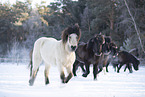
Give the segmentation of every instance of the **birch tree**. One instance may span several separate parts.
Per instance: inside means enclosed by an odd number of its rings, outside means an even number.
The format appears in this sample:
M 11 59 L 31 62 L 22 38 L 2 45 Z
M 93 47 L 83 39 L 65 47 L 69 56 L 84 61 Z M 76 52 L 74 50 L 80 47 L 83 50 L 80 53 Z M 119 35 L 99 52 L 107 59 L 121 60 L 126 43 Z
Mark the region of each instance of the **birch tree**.
M 132 20 L 132 22 L 134 26 L 136 32 L 138 36 L 139 41 L 143 52 L 145 53 L 145 51 L 140 37 L 140 32 L 139 28 L 138 28 L 134 18 L 130 11 L 129 7 L 126 1 L 127 0 L 124 0 L 126 6 L 129 14 Z

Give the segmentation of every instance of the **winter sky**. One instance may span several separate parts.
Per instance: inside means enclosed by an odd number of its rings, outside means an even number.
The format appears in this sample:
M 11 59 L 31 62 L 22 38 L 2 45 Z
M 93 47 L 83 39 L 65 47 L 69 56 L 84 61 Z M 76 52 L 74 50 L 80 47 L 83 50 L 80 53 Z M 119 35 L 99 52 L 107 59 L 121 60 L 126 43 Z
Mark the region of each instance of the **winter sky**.
M 41 1 L 46 1 L 46 5 L 50 4 L 50 2 L 53 2 L 58 0 L 31 0 L 32 2 L 32 6 L 34 9 L 36 4 L 41 4 Z M 10 2 L 10 4 L 14 4 L 16 1 L 20 1 L 25 2 L 27 0 L 0 0 L 0 2 L 5 3 L 6 2 Z

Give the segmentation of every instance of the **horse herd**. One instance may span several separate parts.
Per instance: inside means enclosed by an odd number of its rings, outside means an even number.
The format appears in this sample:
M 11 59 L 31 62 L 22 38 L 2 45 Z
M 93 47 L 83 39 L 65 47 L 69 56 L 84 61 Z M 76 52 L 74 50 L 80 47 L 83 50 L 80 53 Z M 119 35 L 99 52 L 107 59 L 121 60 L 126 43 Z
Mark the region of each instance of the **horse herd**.
M 81 35 L 81 31 L 77 23 L 73 26 L 71 26 L 65 29 L 62 33 L 62 37 L 59 41 L 53 38 L 49 38 L 43 37 L 39 39 L 34 43 L 34 47 L 30 55 L 31 60 L 30 63 L 31 68 L 30 69 L 30 76 L 29 85 L 32 86 L 36 77 L 37 73 L 39 69 L 39 66 L 43 60 L 45 65 L 45 69 L 44 73 L 45 77 L 45 84 L 49 84 L 49 79 L 48 74 L 49 76 L 49 70 L 52 64 L 57 66 L 60 73 L 60 76 L 62 83 L 66 83 L 71 79 L 73 75 L 77 77 L 76 72 L 78 67 L 80 66 L 83 72 L 82 77 L 87 77 L 90 72 L 90 66 L 92 63 L 93 67 L 93 76 L 95 81 L 97 78 L 97 74 L 99 74 L 104 68 L 108 73 L 108 67 L 111 62 L 112 64 L 115 69 L 115 71 L 117 67 L 117 72 L 118 74 L 121 68 L 125 63 L 126 66 L 124 71 L 128 68 L 130 73 L 132 73 L 132 63 L 135 70 L 138 70 L 140 62 L 139 61 L 135 56 L 128 52 L 124 51 L 119 51 L 116 44 L 113 42 L 110 36 L 106 36 L 99 34 L 96 35 L 90 39 L 89 39 L 87 43 L 81 42 L 79 42 Z M 65 77 L 64 70 L 64 68 L 66 68 L 68 75 L 69 76 Z

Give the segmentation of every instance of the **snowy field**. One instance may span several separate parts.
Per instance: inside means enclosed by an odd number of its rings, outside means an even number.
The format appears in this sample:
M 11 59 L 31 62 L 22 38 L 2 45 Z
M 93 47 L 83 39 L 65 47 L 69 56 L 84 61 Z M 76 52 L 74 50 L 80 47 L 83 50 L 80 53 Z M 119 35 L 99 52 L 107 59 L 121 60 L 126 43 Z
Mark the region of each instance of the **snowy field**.
M 51 67 L 50 71 L 50 75 L 49 80 L 50 78 L 50 84 L 45 86 L 44 81 L 44 67 L 43 65 L 41 66 L 34 84 L 34 86 L 29 86 L 28 82 L 29 78 L 29 70 L 26 65 L 20 64 L 19 65 L 15 64 L 4 63 L 0 63 L 0 97 L 145 97 L 145 67 L 143 67 L 143 66 L 139 68 L 139 71 L 134 71 L 131 75 L 128 71 L 124 72 L 123 71 L 123 67 L 121 70 L 119 74 L 115 72 L 112 66 L 109 67 L 109 72 L 105 76 L 103 72 L 101 72 L 98 76 L 98 80 L 96 81 L 93 80 L 93 76 L 92 72 L 90 73 L 88 77 L 83 79 L 81 69 L 77 74 L 78 76 L 71 79 L 68 84 L 61 84 L 61 83 L 58 71 L 56 67 Z M 92 69 L 91 67 L 91 71 L 93 70 Z

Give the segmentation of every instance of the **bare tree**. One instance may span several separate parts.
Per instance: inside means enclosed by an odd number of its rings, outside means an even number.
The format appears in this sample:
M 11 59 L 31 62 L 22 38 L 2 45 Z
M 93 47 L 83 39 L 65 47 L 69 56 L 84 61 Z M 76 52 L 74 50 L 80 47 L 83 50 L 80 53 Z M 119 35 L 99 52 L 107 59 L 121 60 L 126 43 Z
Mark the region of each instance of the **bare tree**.
M 127 3 L 126 0 L 124 0 L 126 6 L 129 14 L 133 22 L 134 27 L 135 27 L 136 32 L 138 36 L 138 38 L 140 42 L 141 47 L 143 52 L 145 53 L 145 50 L 144 50 L 142 42 L 139 34 L 140 32 L 140 31 L 137 27 L 136 23 L 132 14 L 131 13 Z

